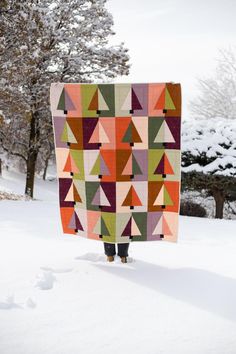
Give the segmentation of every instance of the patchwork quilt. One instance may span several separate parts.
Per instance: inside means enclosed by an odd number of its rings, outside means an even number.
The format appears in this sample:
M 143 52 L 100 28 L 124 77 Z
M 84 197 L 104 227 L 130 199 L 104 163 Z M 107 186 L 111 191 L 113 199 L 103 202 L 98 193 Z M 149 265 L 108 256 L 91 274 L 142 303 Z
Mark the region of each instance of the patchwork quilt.
M 102 84 L 62 83 L 51 84 L 50 97 L 56 154 L 57 170 L 59 185 L 59 198 L 62 227 L 64 233 L 112 243 L 125 243 L 135 241 L 177 241 L 180 191 L 180 167 L 181 153 L 180 148 L 181 114 L 181 84 L 167 83 Z

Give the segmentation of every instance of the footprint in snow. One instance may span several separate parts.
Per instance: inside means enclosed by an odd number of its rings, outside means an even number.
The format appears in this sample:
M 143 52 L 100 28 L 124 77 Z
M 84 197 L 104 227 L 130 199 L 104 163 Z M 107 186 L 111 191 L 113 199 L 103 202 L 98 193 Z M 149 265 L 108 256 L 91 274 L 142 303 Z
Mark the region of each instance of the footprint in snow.
M 32 308 L 32 309 L 36 307 L 36 303 L 29 297 L 26 301 L 26 303 L 25 303 L 27 307 Z
M 0 309 L 7 310 L 13 309 L 14 308 L 18 308 L 22 309 L 23 308 L 22 305 L 19 304 L 14 301 L 14 295 L 9 295 L 11 296 L 7 296 L 4 302 L 0 302 Z
M 55 281 L 56 281 L 56 277 L 54 275 L 51 271 L 45 271 L 38 275 L 37 274 L 37 279 L 34 285 L 42 290 L 48 290 L 52 289 Z
M 45 271 L 49 271 L 53 273 L 65 273 L 70 272 L 74 269 L 72 268 L 53 268 L 45 266 L 44 266 L 40 267 L 40 268 Z
M 106 256 L 104 255 L 93 253 L 86 253 L 86 254 L 79 256 L 75 257 L 76 260 L 85 260 L 95 262 L 104 262 L 106 260 Z
M 105 255 L 103 255 L 95 253 L 86 253 L 86 254 L 79 256 L 75 257 L 76 260 L 84 260 L 94 262 L 106 262 L 107 264 L 107 260 Z M 114 264 L 114 263 L 118 264 L 121 263 L 120 257 L 118 256 L 116 256 L 115 259 L 115 261 L 110 263 L 110 264 Z M 135 261 L 134 260 L 132 257 L 128 257 L 127 259 L 127 263 L 131 263 Z

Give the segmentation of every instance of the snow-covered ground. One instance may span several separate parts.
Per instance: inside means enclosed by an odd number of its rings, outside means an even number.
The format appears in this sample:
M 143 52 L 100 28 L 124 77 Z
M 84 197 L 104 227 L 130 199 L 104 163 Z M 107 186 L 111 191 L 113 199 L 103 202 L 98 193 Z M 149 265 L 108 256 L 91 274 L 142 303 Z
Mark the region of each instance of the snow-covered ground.
M 236 354 L 236 221 L 180 217 L 180 231 L 178 243 L 158 242 L 134 243 L 130 244 L 130 256 L 134 261 L 122 265 L 117 257 L 115 263 L 106 263 L 103 251 L 103 243 L 62 234 L 59 216 L 56 182 L 36 180 L 35 201 L 0 201 L 0 354 L 7 354 L 173 354 Z M 4 173 L 4 178 L 0 179 L 0 189 L 22 193 L 24 189 L 24 177 L 13 173 Z

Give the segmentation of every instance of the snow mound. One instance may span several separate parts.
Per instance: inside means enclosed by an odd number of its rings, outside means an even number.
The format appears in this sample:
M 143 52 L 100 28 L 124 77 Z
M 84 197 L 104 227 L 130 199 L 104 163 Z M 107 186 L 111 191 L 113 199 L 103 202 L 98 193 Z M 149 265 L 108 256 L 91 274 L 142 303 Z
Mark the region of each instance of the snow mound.
M 56 281 L 56 277 L 54 275 L 51 271 L 45 271 L 38 275 L 37 274 L 37 279 L 35 285 L 37 287 L 41 289 L 42 290 L 48 290 L 52 289 L 55 281 Z
M 22 195 L 15 193 L 8 189 L 1 186 L 0 187 L 0 200 L 26 200 L 27 198 L 23 195 Z

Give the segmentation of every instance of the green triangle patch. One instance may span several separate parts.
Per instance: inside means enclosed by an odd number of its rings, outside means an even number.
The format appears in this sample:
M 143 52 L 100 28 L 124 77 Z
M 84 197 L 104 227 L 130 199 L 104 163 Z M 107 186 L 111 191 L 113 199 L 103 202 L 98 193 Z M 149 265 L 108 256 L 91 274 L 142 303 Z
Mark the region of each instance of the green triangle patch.
M 173 101 L 167 88 L 166 87 L 165 94 L 165 109 L 173 110 L 177 109 L 176 108 Z

